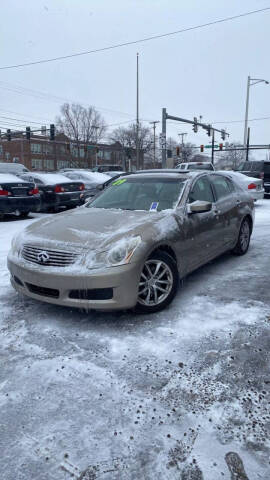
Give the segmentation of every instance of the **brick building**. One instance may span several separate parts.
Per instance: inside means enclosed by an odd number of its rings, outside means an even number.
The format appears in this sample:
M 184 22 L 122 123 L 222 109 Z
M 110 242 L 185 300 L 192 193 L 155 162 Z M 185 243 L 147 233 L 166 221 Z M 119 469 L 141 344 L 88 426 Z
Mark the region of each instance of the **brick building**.
M 125 171 L 129 169 L 127 155 L 119 142 L 111 144 L 100 143 L 96 145 L 90 143 L 86 145 L 83 142 L 75 143 L 63 134 L 57 134 L 54 141 L 50 141 L 49 137 L 45 135 L 31 135 L 31 140 L 27 139 L 25 134 L 18 134 L 9 141 L 5 138 L 0 138 L 0 162 L 11 162 L 22 163 L 30 170 L 54 171 L 63 168 L 75 167 L 80 168 L 91 168 L 97 165 L 108 164 L 121 165 Z M 131 163 L 133 166 L 135 159 L 135 151 L 131 151 Z

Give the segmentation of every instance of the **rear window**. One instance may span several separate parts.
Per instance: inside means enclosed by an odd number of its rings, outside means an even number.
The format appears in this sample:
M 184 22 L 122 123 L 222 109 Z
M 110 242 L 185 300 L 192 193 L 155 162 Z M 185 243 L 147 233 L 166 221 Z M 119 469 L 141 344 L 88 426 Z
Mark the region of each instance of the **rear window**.
M 255 171 L 259 172 L 264 170 L 264 164 L 263 162 L 249 161 L 247 162 L 243 162 L 240 166 L 238 170 L 239 171 Z
M 189 164 L 188 167 L 189 170 L 213 170 L 213 168 L 212 164 L 208 163 L 201 163 L 197 164 L 196 163 L 192 164 Z

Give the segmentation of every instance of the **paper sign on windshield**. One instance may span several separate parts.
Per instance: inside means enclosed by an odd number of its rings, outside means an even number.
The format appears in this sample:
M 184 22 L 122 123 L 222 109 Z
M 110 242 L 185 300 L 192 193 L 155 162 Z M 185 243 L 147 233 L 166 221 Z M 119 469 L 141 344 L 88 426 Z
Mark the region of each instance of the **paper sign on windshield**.
M 151 206 L 150 207 L 149 211 L 157 211 L 158 206 L 159 202 L 152 202 Z
M 116 186 L 114 185 L 119 185 L 125 182 L 127 180 L 125 179 L 120 179 L 116 181 L 111 184 L 113 185 Z

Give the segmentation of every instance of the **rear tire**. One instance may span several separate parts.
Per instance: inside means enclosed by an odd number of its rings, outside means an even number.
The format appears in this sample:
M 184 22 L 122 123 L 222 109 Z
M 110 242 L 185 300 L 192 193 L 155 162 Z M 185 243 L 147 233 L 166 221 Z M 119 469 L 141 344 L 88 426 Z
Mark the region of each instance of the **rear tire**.
M 19 216 L 21 218 L 27 218 L 30 212 L 21 212 Z
M 236 245 L 232 251 L 233 254 L 240 256 L 245 254 L 248 250 L 250 241 L 251 231 L 251 227 L 250 222 L 248 218 L 244 218 L 241 225 L 239 233 L 238 240 Z
M 138 313 L 154 313 L 162 310 L 169 305 L 175 296 L 177 291 L 179 280 L 177 266 L 175 261 L 167 252 L 159 251 L 152 254 L 146 261 L 143 267 L 139 283 L 138 296 L 138 301 L 135 310 Z

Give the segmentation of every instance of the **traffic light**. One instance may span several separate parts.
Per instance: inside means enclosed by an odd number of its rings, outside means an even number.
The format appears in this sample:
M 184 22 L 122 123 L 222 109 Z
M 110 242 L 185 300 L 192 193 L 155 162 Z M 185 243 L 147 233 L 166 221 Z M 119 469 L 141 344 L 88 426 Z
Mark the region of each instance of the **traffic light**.
M 26 127 L 26 139 L 30 141 L 31 135 L 31 131 L 30 127 Z
M 50 124 L 50 140 L 53 141 L 55 140 L 55 126 L 54 124 Z
M 180 154 L 180 148 L 178 145 L 176 148 L 176 156 L 179 156 Z
M 204 145 L 200 145 L 200 152 L 204 152 Z
M 7 129 L 7 133 L 6 134 L 8 142 L 9 141 L 11 141 L 11 130 L 9 129 Z
M 207 135 L 210 136 L 211 136 L 211 129 L 212 131 L 211 125 L 208 125 L 207 130 Z
M 197 117 L 194 117 L 194 121 L 193 128 L 194 133 L 197 133 L 198 132 Z
M 222 140 L 225 140 L 226 136 L 226 131 L 225 130 L 221 130 L 221 136 Z
M 219 145 L 219 149 L 220 151 L 223 150 L 223 143 L 220 143 Z

